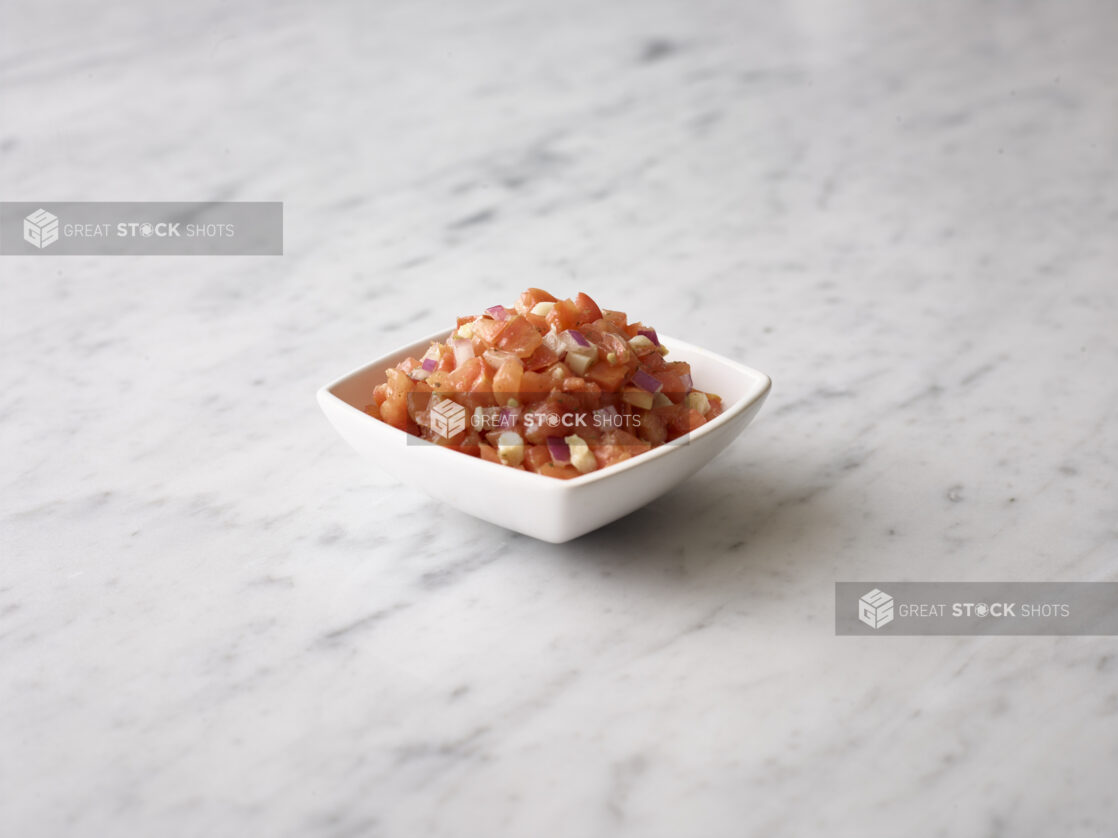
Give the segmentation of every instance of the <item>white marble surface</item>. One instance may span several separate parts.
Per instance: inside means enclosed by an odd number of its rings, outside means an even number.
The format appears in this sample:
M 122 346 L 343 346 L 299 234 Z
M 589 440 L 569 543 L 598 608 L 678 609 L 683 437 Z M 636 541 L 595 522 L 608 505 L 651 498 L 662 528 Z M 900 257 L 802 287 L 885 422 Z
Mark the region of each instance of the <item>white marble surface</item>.
M 1085 580 L 1118 578 L 1118 51 L 1118 14 L 1112 4 L 601 2 L 57 4 L 4 1 L 0 31 L 0 178 L 6 200 L 284 200 L 287 255 L 274 258 L 0 258 L 0 485 L 0 833 L 12 836 L 1047 836 L 1114 835 L 1118 818 L 1118 653 L 1115 638 L 835 638 L 832 600 L 835 580 Z M 351 456 L 314 405 L 316 386 L 362 361 L 531 284 L 598 299 L 771 373 L 775 391 L 757 422 L 717 463 L 643 511 L 567 546 L 539 544 L 439 507 Z

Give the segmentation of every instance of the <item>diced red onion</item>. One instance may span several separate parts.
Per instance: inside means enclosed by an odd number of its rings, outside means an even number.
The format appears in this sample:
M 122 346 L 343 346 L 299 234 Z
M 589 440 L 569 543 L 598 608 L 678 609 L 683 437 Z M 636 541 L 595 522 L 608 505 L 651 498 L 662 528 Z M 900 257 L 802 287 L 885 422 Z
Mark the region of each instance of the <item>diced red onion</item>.
M 543 345 L 561 356 L 565 349 L 560 336 L 556 331 L 552 330 L 543 336 Z
M 680 375 L 685 394 L 693 391 L 693 382 L 690 372 Z
M 471 358 L 475 357 L 475 352 L 473 346 L 472 341 L 464 338 L 456 338 L 449 341 L 449 344 L 454 351 L 456 366 L 460 366 Z
M 617 410 L 613 405 L 609 405 L 604 408 L 599 408 L 594 411 L 595 419 L 595 425 L 599 428 L 609 428 L 617 426 L 616 417 L 620 415 Z
M 558 336 L 566 351 L 565 355 L 567 364 L 579 375 L 584 374 L 589 367 L 598 360 L 598 347 L 591 343 L 579 332 L 575 330 L 566 330 Z
M 421 365 L 422 369 L 429 373 L 433 372 L 437 369 L 438 363 L 436 359 L 428 358 L 422 361 Z
M 637 332 L 638 335 L 642 335 L 649 339 L 654 345 L 659 346 L 660 342 L 654 329 L 642 329 Z
M 559 437 L 548 437 L 546 441 L 553 462 L 565 464 L 570 462 L 570 453 L 569 446 L 563 438 Z
M 588 349 L 592 344 L 580 332 L 574 329 L 570 329 L 565 332 L 577 345 Z
M 631 378 L 631 382 L 638 387 L 650 393 L 654 393 L 659 392 L 662 388 L 662 383 L 651 375 L 642 369 L 638 369 Z
M 514 430 L 520 417 L 521 409 L 514 407 L 505 407 L 500 410 L 498 421 L 498 427 L 502 430 Z
M 495 305 L 486 309 L 486 313 L 496 320 L 503 321 L 507 319 L 509 313 L 507 309 L 501 305 Z

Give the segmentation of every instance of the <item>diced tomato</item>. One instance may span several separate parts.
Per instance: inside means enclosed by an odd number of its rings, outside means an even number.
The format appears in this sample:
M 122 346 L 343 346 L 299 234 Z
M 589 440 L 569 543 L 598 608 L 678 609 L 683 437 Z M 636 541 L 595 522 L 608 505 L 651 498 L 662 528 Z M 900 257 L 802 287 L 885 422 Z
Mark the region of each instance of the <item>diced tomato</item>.
M 653 447 L 664 444 L 667 440 L 668 431 L 666 423 L 660 416 L 648 410 L 640 415 L 641 422 L 638 432 L 639 438 L 647 442 Z
M 501 462 L 496 448 L 486 443 L 481 443 L 479 447 L 481 459 L 495 463 L 500 464 Z
M 415 383 L 406 373 L 398 369 L 390 369 L 386 371 L 388 391 L 390 396 L 395 395 L 402 395 L 412 391 Z
M 466 433 L 459 447 L 464 448 L 473 448 L 473 453 L 476 457 L 479 453 L 477 450 L 482 441 L 480 434 L 471 427 Z
M 675 373 L 669 370 L 663 370 L 652 374 L 652 376 L 662 384 L 662 392 L 674 402 L 680 402 L 686 394 L 687 391 L 681 378 Z
M 688 390 L 683 379 L 683 375 L 690 375 L 690 365 L 685 362 L 672 362 L 664 365 L 662 369 L 651 374 L 663 385 L 663 392 L 674 402 L 681 402 Z
M 689 409 L 686 414 L 686 419 L 688 426 L 688 430 L 692 431 L 706 423 L 707 419 L 695 409 Z
M 601 344 L 603 338 L 604 330 L 600 324 L 604 324 L 605 321 L 600 320 L 595 322 L 580 323 L 576 329 L 590 342 L 597 345 Z
M 522 358 L 530 357 L 542 343 L 542 337 L 530 321 L 521 316 L 515 316 L 509 320 L 497 339 L 497 348 L 510 352 Z
M 628 459 L 632 456 L 623 446 L 612 444 L 601 444 L 590 447 L 595 457 L 599 468 L 605 468 Z
M 541 302 L 556 302 L 556 298 L 546 291 L 536 288 L 529 288 L 519 296 L 516 306 L 516 310 L 522 314 L 530 310 L 537 304 Z
M 629 368 L 624 365 L 612 365 L 603 360 L 596 363 L 587 371 L 587 378 L 597 383 L 603 390 L 612 392 L 616 391 L 629 374 Z
M 388 396 L 388 387 L 387 383 L 383 383 L 376 386 L 373 392 L 375 402 L 378 406 L 383 403 Z
M 601 444 L 605 431 L 597 425 L 592 418 L 588 417 L 587 422 L 582 426 L 577 429 L 578 435 L 591 446 Z
M 548 325 L 560 332 L 573 328 L 577 325 L 580 314 L 579 310 L 571 300 L 567 299 L 558 301 L 546 318 Z
M 493 390 L 493 378 L 487 365 L 482 362 L 479 372 L 469 386 L 469 393 L 473 395 L 484 394 L 492 394 Z
M 501 321 L 485 317 L 474 321 L 472 325 L 473 335 L 481 340 L 491 346 L 497 345 L 498 338 L 511 322 L 511 320 Z
M 601 339 L 601 346 L 605 355 L 613 353 L 616 359 L 614 363 L 625 364 L 630 360 L 632 353 L 627 341 L 615 334 L 607 331 L 602 334 Z
M 636 436 L 620 428 L 613 428 L 603 434 L 601 444 L 595 447 L 594 452 L 601 468 L 646 452 L 651 449 L 650 445 Z
M 480 446 L 483 442 L 479 434 L 472 429 L 466 431 L 466 432 L 456 444 L 452 442 L 447 441 L 447 446 L 453 450 L 468 454 L 468 455 L 478 457 L 480 456 Z M 441 443 L 442 439 L 436 434 L 435 439 L 436 443 Z
M 684 417 L 687 407 L 682 404 L 671 404 L 669 405 L 655 408 L 654 411 L 664 422 L 668 430 L 668 440 L 675 439 L 675 438 L 686 432 L 686 422 Z
M 631 433 L 621 428 L 616 428 L 610 430 L 606 435 L 606 442 L 622 446 L 626 448 L 644 451 L 648 450 L 648 445 Z
M 527 441 L 534 444 L 543 444 L 548 436 L 554 434 L 556 428 L 560 428 L 564 411 L 560 405 L 550 398 L 546 401 L 534 407 L 531 412 L 532 418 L 529 422 L 526 418 L 524 436 Z
M 608 310 L 602 310 L 602 317 L 621 330 L 627 330 L 627 317 L 624 312 Z
M 544 370 L 544 374 L 548 376 L 550 382 L 550 386 L 556 387 L 560 385 L 561 381 L 572 374 L 570 369 L 564 362 L 556 362 Z
M 531 371 L 524 371 L 521 380 L 521 401 L 527 403 L 546 397 L 552 388 L 551 379 L 549 375 Z
M 669 427 L 678 435 L 688 433 L 704 424 L 706 419 L 696 410 L 680 405 L 678 411 L 669 420 Z
M 449 389 L 449 382 L 451 373 L 440 370 L 437 370 L 429 375 L 423 383 L 433 392 L 438 392 Z
M 603 317 L 601 310 L 592 298 L 583 292 L 579 292 L 574 301 L 575 306 L 579 311 L 578 323 L 591 323 Z
M 550 328 L 547 322 L 546 317 L 528 312 L 523 315 L 531 324 L 534 329 L 541 334 L 545 334 Z
M 482 359 L 477 357 L 471 357 L 447 377 L 448 385 L 458 391 L 466 392 L 484 367 Z
M 515 397 L 519 395 L 524 369 L 522 363 L 517 359 L 509 359 L 502 364 L 493 379 L 493 391 L 501 404 L 507 403 L 509 398 Z
M 381 418 L 390 425 L 400 429 L 407 429 L 408 419 L 406 396 L 402 394 L 393 394 L 380 407 Z
M 567 465 L 556 465 L 552 463 L 545 463 L 539 468 L 538 473 L 545 476 L 561 479 L 571 479 L 579 476 L 581 474 L 573 466 Z
M 601 392 L 601 388 L 596 382 L 587 380 L 577 376 L 570 376 L 562 380 L 561 385 L 562 392 L 592 395 L 599 395 Z M 580 406 L 585 407 L 588 405 L 581 405 Z
M 541 345 L 524 361 L 524 365 L 527 370 L 539 371 L 558 361 L 558 357 L 557 353 L 541 343 Z
M 550 452 L 546 444 L 529 445 L 525 453 L 524 465 L 529 470 L 538 472 L 543 465 L 551 462 L 551 457 Z

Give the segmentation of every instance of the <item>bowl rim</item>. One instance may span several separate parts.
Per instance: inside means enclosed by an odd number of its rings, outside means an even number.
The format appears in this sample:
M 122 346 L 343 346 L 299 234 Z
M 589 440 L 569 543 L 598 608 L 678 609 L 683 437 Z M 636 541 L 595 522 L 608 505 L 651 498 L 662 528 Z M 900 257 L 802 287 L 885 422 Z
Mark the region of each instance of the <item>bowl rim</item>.
M 380 420 L 359 409 L 332 392 L 334 388 L 396 356 L 406 353 L 420 345 L 445 339 L 449 332 L 447 328 L 400 346 L 336 378 L 317 390 L 317 400 L 322 406 L 328 398 L 372 422 L 382 431 L 396 436 L 406 445 L 410 436 L 412 444 L 441 450 L 448 456 L 468 457 L 480 465 L 494 469 L 492 477 L 526 481 L 525 488 L 555 492 L 569 492 L 606 480 L 685 449 L 694 441 L 717 431 L 766 396 L 772 385 L 772 380 L 767 374 L 714 352 L 667 335 L 658 335 L 660 341 L 671 349 L 704 356 L 747 378 L 761 378 L 760 386 L 748 392 L 723 410 L 719 416 L 686 435 L 686 442 L 675 440 L 624 461 L 570 479 L 562 480 L 512 468 L 457 452 L 419 438 Z

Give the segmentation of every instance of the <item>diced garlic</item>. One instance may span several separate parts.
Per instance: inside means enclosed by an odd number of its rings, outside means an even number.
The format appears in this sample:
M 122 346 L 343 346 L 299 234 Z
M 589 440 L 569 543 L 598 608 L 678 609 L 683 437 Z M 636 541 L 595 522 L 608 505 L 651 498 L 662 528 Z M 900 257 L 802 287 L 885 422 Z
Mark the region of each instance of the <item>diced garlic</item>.
M 597 461 L 585 440 L 577 435 L 572 435 L 565 438 L 570 454 L 570 462 L 579 472 L 584 474 L 597 469 Z
M 497 428 L 500 414 L 500 408 L 496 407 L 481 407 L 479 406 L 475 408 L 470 420 L 470 428 L 479 432 L 490 431 Z
M 652 408 L 654 400 L 653 394 L 649 393 L 638 388 L 630 388 L 622 392 L 621 400 L 641 409 L 647 410 Z
M 537 316 L 546 317 L 551 312 L 556 303 L 544 301 L 538 303 L 531 309 L 530 313 Z
M 662 392 L 654 393 L 652 407 L 665 407 L 669 406 L 673 403 L 670 398 Z
M 628 341 L 629 345 L 638 356 L 642 356 L 656 350 L 656 346 L 646 335 L 637 335 Z
M 503 464 L 510 466 L 518 466 L 523 462 L 524 454 L 524 443 L 522 437 L 517 432 L 502 432 L 498 438 L 498 443 L 497 447 L 498 455 Z
M 709 412 L 711 407 L 708 399 L 705 393 L 697 391 L 693 391 L 687 394 L 685 401 L 688 407 L 694 409 L 704 416 Z
M 461 338 L 468 339 L 472 338 L 473 334 L 472 324 L 468 322 L 460 326 L 457 330 L 457 336 Z
M 570 369 L 578 375 L 585 375 L 590 366 L 595 362 L 597 353 L 595 348 L 593 356 L 582 353 L 568 352 L 565 360 Z

